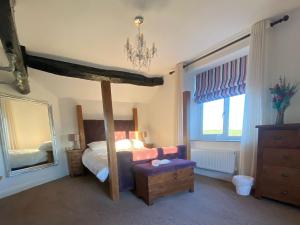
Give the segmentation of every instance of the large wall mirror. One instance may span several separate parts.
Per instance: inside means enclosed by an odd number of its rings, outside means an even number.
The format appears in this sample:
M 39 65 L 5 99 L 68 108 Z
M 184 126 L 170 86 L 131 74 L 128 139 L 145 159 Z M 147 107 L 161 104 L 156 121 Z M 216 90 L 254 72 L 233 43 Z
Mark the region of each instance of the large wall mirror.
M 57 156 L 52 114 L 52 109 L 50 105 L 45 102 L 43 102 L 22 98 L 13 97 L 4 95 L 0 95 L 0 100 L 1 108 L 0 106 L 1 137 L 1 146 L 3 153 L 7 175 L 10 176 L 48 167 L 57 164 Z

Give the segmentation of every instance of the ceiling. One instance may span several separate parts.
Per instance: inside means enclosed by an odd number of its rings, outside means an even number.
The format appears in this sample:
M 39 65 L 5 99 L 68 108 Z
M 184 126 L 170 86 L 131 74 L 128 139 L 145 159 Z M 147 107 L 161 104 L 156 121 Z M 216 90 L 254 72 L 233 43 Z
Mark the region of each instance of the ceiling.
M 153 60 L 150 70 L 144 72 L 149 75 L 165 75 L 179 62 L 188 60 L 197 56 L 202 52 L 231 37 L 247 29 L 254 23 L 262 19 L 277 15 L 300 5 L 300 0 L 228 0 L 224 1 L 218 0 L 113 0 L 17 0 L 15 8 L 15 19 L 20 43 L 26 46 L 28 51 L 49 54 L 88 62 L 105 66 L 132 69 L 131 63 L 127 62 L 124 50 L 124 44 L 127 37 L 133 38 L 137 32 L 132 19 L 137 15 L 143 15 L 145 19 L 143 30 L 149 45 L 154 41 L 158 48 L 158 57 Z
M 55 95 L 61 98 L 69 98 L 87 100 L 98 101 L 102 99 L 101 94 L 101 87 L 100 82 L 59 76 L 55 76 L 45 72 L 29 68 L 28 72 L 30 80 L 32 79 L 44 87 Z M 112 100 L 116 102 L 124 102 L 139 103 L 148 102 L 154 95 L 156 93 L 157 87 L 146 87 L 127 84 L 111 84 L 112 94 Z
M 145 19 L 144 26 L 144 33 L 149 45 L 155 40 L 158 48 L 158 57 L 153 60 L 150 70 L 144 71 L 147 75 L 167 75 L 178 62 L 190 60 L 195 57 L 240 33 L 248 30 L 251 25 L 262 19 L 278 15 L 296 7 L 300 6 L 299 0 L 215 0 L 102 0 L 16 0 L 15 17 L 18 35 L 21 44 L 26 46 L 27 51 L 34 52 L 87 62 L 91 65 L 96 64 L 108 67 L 116 67 L 128 69 L 132 69 L 131 63 L 127 62 L 123 46 L 127 37 L 133 38 L 136 34 L 136 29 L 133 23 L 133 18 L 137 15 L 143 15 Z M 29 78 L 34 80 L 60 98 L 68 98 L 97 100 L 101 99 L 101 90 L 98 82 L 63 77 L 28 68 Z M 147 102 L 153 98 L 159 87 L 142 87 L 124 84 L 112 84 L 113 100 L 121 102 Z M 13 78 L 10 73 L 0 72 L 0 81 L 12 82 Z M 0 65 L 4 66 L 9 64 L 0 45 Z

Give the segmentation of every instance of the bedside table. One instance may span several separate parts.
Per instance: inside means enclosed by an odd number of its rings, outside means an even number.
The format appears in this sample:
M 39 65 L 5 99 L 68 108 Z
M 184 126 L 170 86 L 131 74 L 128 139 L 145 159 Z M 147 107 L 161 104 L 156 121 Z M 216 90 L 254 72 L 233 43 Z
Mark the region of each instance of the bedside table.
M 69 168 L 69 172 L 71 177 L 83 175 L 84 173 L 84 168 L 82 162 L 82 157 L 83 151 L 80 149 L 76 149 L 72 150 L 66 150 L 67 154 L 68 164 Z
M 53 151 L 46 151 L 47 153 L 47 157 L 48 163 L 54 163 L 54 160 Z

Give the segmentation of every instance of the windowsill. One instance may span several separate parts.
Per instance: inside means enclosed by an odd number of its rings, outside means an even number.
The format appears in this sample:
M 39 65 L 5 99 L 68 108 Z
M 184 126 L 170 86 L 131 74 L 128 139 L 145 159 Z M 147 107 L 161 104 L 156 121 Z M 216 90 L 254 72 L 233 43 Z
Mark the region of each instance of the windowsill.
M 202 139 L 199 139 L 195 140 L 189 140 L 192 142 L 197 142 L 195 141 L 202 142 L 240 142 L 240 140 L 210 140 Z

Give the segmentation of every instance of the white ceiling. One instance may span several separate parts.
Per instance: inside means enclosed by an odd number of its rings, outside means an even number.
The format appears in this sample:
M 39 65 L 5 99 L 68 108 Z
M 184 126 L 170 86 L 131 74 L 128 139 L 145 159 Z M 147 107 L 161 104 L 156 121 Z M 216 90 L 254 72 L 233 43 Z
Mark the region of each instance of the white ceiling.
M 150 71 L 145 72 L 151 75 L 156 74 L 165 75 L 179 62 L 190 59 L 197 56 L 207 49 L 228 38 L 247 29 L 254 23 L 262 19 L 277 15 L 300 5 L 299 0 L 194 0 L 75 0 L 17 0 L 15 10 L 16 25 L 21 44 L 26 46 L 28 51 L 50 54 L 93 63 L 101 65 L 132 69 L 131 64 L 127 62 L 124 50 L 124 44 L 127 37 L 133 38 L 137 32 L 132 19 L 137 15 L 143 15 L 145 19 L 144 26 L 144 33 L 149 45 L 155 40 L 158 47 L 158 57 L 154 59 Z
M 248 29 L 253 24 L 262 19 L 271 17 L 285 12 L 300 5 L 300 0 L 191 0 L 61 0 L 17 0 L 15 10 L 15 16 L 18 35 L 21 44 L 26 46 L 28 51 L 53 55 L 110 67 L 117 67 L 132 69 L 131 64 L 127 62 L 123 46 L 127 37 L 133 38 L 136 34 L 136 29 L 133 23 L 133 18 L 137 15 L 143 15 L 145 19 L 144 33 L 149 45 L 155 40 L 158 48 L 158 57 L 153 60 L 150 71 L 144 71 L 149 75 L 166 75 L 179 62 L 189 60 L 200 55 L 207 50 L 232 37 Z M 101 100 L 101 91 L 99 82 L 95 82 L 56 76 L 32 69 L 28 69 L 29 77 L 42 85 L 57 96 L 63 98 L 74 98 L 94 100 Z M 113 100 L 121 102 L 146 102 L 150 100 L 158 88 L 141 87 L 130 85 L 123 85 L 112 84 Z M 0 65 L 7 65 L 7 59 L 1 55 Z M 7 74 L 1 73 L 1 80 L 6 77 L 11 81 Z
M 101 87 L 100 82 L 85 80 L 81 79 L 64 77 L 60 76 L 55 76 L 48 73 L 29 68 L 28 72 L 30 79 L 34 79 L 34 80 L 57 96 L 61 98 L 68 98 L 88 100 L 98 101 L 102 99 L 101 94 Z M 112 97 L 113 101 L 118 102 L 126 102 L 139 103 L 148 102 L 152 98 L 156 91 L 158 87 L 145 87 L 126 84 L 112 84 Z

